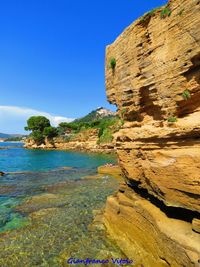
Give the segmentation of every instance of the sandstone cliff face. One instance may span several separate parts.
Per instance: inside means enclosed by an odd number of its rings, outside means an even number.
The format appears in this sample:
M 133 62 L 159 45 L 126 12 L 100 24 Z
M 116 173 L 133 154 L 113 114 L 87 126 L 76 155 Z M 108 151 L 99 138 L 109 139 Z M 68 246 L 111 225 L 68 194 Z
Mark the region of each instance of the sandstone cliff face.
M 200 258 L 200 235 L 192 230 L 191 221 L 195 218 L 199 219 L 200 207 L 200 1 L 194 0 L 171 0 L 166 8 L 171 11 L 171 15 L 161 19 L 161 9 L 150 15 L 139 19 L 125 30 L 112 45 L 108 46 L 106 52 L 106 84 L 108 100 L 112 103 L 117 105 L 119 114 L 124 118 L 125 123 L 123 128 L 115 136 L 115 140 L 120 164 L 128 186 L 120 193 L 108 200 L 106 209 L 107 227 L 116 237 L 124 233 L 124 238 L 132 244 L 132 250 L 127 248 L 126 241 L 122 242 L 126 252 L 133 255 L 147 266 L 195 266 Z M 114 69 L 109 67 L 109 62 L 112 57 L 116 58 L 116 65 Z M 181 229 L 181 233 L 176 234 L 177 229 Z M 162 204 L 165 208 L 161 210 Z M 114 222 L 115 227 L 111 228 Z

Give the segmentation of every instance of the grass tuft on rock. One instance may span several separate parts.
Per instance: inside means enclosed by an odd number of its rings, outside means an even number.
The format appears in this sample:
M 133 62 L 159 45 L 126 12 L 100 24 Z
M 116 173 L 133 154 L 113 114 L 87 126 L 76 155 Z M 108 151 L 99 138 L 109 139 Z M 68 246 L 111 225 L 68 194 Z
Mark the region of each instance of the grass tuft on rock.
M 140 23 L 143 24 L 149 21 L 150 19 L 150 18 L 154 16 L 156 12 L 157 11 L 161 8 L 160 7 L 156 7 L 158 8 L 155 8 L 143 15 L 140 20 Z
M 191 98 L 191 95 L 189 91 L 187 90 L 185 90 L 182 95 L 182 98 L 183 96 L 184 100 L 187 100 Z
M 99 136 L 98 144 L 107 143 L 113 142 L 112 141 L 113 139 L 112 130 L 108 128 L 106 129 L 104 129 L 100 137 Z
M 166 18 L 170 16 L 172 12 L 170 8 L 169 7 L 165 7 L 161 12 L 160 15 L 161 19 L 162 19 Z
M 177 122 L 177 117 L 172 117 L 174 116 L 170 117 L 166 120 L 170 123 L 174 123 Z
M 116 65 L 116 59 L 113 57 L 112 56 L 109 63 L 109 67 L 113 70 L 115 69 Z

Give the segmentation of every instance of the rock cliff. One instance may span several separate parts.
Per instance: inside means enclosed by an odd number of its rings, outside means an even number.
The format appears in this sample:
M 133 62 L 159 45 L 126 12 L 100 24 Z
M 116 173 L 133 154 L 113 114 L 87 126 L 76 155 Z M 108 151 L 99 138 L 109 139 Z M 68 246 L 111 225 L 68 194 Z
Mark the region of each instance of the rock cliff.
M 199 266 L 200 252 L 200 229 L 199 225 L 200 211 L 200 0 L 172 0 L 165 6 L 148 13 L 128 27 L 106 50 L 106 82 L 107 96 L 110 103 L 117 105 L 119 114 L 125 121 L 123 128 L 115 135 L 115 142 L 120 163 L 126 182 L 115 196 L 110 197 L 107 202 L 105 214 L 107 228 L 123 249 L 126 254 L 145 266 Z M 114 57 L 115 64 L 110 64 Z

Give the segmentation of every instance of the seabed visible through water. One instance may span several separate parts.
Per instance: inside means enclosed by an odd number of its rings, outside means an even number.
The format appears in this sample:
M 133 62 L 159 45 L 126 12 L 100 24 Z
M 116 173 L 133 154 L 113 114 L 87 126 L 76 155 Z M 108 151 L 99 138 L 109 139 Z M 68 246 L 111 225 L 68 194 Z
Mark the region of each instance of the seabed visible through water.
M 123 256 L 120 250 L 106 235 L 105 231 L 102 226 L 95 228 L 89 226 L 92 224 L 95 213 L 102 209 L 106 201 L 107 196 L 111 195 L 118 188 L 118 181 L 114 177 L 105 175 L 96 178 L 96 167 L 107 162 L 115 162 L 114 158 L 108 156 L 58 151 L 29 151 L 24 149 L 20 146 L 10 148 L 8 144 L 6 149 L 0 150 L 0 169 L 10 173 L 0 178 L 0 267 L 21 267 L 48 266 L 52 267 L 63 266 L 83 266 L 83 264 L 78 264 L 72 265 L 67 263 L 68 258 L 85 259 L 100 259 L 117 258 Z M 106 266 L 115 266 L 112 264 Z

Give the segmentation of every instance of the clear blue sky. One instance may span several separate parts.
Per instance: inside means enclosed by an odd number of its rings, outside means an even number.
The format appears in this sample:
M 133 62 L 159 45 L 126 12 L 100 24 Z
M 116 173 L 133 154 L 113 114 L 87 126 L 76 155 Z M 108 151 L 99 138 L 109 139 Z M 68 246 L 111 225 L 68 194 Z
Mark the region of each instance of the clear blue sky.
M 99 106 L 110 107 L 106 100 L 104 77 L 104 68 L 105 46 L 113 42 L 118 35 L 130 24 L 141 15 L 155 7 L 165 4 L 165 0 L 154 0 L 150 1 L 144 0 L 137 1 L 131 0 L 103 0 L 99 1 L 89 0 L 13 0 L 8 0 L 0 2 L 0 106 L 11 106 L 24 107 L 43 111 L 61 116 L 73 118 L 80 117 Z M 0 132 L 4 130 L 8 131 L 9 128 L 2 127 L 0 120 Z M 14 127 L 9 129 L 13 131 Z

